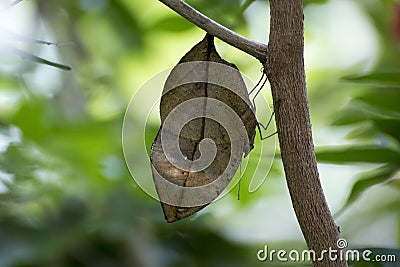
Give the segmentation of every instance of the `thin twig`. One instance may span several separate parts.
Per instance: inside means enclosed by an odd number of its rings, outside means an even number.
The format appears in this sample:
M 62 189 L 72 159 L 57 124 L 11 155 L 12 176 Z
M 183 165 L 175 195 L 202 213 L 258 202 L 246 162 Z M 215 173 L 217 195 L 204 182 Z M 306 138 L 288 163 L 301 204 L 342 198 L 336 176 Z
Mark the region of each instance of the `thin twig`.
M 5 4 L 2 8 L 1 6 L 0 11 L 3 11 L 12 7 L 23 1 L 24 0 L 16 0 L 8 4 Z
M 207 32 L 212 35 L 233 46 L 256 58 L 261 61 L 261 63 L 265 64 L 267 56 L 267 45 L 254 41 L 248 39 L 221 25 L 199 12 L 184 2 L 180 0 L 158 0 L 160 1 L 186 19 Z
M 24 59 L 29 60 L 36 63 L 43 64 L 58 68 L 63 70 L 70 71 L 72 70 L 70 66 L 65 65 L 48 60 L 45 59 L 34 55 L 30 53 L 8 45 L 3 43 L 0 47 L 1 50 L 8 51 L 15 54 L 21 58 Z
M 47 41 L 46 41 L 35 39 L 28 37 L 23 36 L 7 30 L 0 27 L 0 34 L 3 35 L 6 39 L 14 40 L 16 41 L 29 43 L 36 44 L 52 45 L 60 47 L 74 45 L 74 43 L 72 42 L 58 43 Z

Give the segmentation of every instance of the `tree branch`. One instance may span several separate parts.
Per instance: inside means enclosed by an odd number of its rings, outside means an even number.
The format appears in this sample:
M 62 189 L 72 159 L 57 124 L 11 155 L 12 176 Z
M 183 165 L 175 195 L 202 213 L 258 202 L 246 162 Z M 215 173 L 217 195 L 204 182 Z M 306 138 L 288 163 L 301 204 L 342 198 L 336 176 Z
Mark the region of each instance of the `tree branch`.
M 236 33 L 212 20 L 206 16 L 202 14 L 184 2 L 179 0 L 158 0 L 160 1 L 186 19 L 207 32 L 212 35 L 229 44 L 258 59 L 262 64 L 265 64 L 267 56 L 267 45 L 254 41 L 248 39 Z
M 271 85 L 274 107 L 282 160 L 293 207 L 302 232 L 309 248 L 320 255 L 323 250 L 341 250 L 337 245 L 339 237 L 339 232 L 330 213 L 319 178 L 313 143 L 306 88 L 306 83 L 304 67 L 304 46 L 303 11 L 302 0 L 270 0 L 271 26 L 270 30 L 268 64 L 267 75 Z M 337 259 L 330 259 L 326 253 L 324 258 L 320 261 L 314 260 L 314 266 L 347 266 L 346 261 L 337 256 Z

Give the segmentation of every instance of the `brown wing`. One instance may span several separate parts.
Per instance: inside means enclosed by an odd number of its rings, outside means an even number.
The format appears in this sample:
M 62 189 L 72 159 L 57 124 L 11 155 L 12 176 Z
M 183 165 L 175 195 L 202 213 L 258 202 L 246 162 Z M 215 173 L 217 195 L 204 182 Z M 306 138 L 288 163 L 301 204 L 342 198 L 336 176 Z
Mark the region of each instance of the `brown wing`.
M 254 136 L 257 123 L 244 82 L 236 66 L 223 60 L 218 54 L 214 45 L 213 36 L 207 34 L 205 38 L 191 49 L 180 61 L 172 71 L 165 84 L 160 104 L 161 127 L 158 134 L 153 143 L 151 150 L 151 158 L 153 177 L 163 210 L 167 222 L 173 222 L 191 215 L 205 207 L 223 191 L 232 178 L 240 163 L 243 152 L 246 156 L 253 147 Z M 200 158 L 199 144 L 205 137 L 214 141 L 216 148 L 216 155 L 211 164 L 202 170 L 183 169 L 177 167 L 167 159 L 161 139 L 161 131 L 170 131 L 172 135 L 175 125 L 165 125 L 166 119 L 177 106 L 185 102 L 201 97 L 202 105 L 197 106 L 197 110 L 189 110 L 200 116 L 187 123 L 175 137 L 179 139 L 179 146 L 184 158 L 191 162 Z M 206 113 L 207 106 L 211 102 L 210 98 L 220 101 L 231 108 L 242 121 L 247 134 L 245 140 L 230 140 L 228 131 L 218 121 L 201 115 Z M 198 61 L 224 64 L 226 71 L 215 71 L 206 64 L 195 65 Z M 200 194 L 183 192 L 185 188 L 205 186 L 210 185 Z M 243 143 L 242 148 L 237 155 L 231 155 L 232 142 Z M 213 186 L 212 182 L 222 175 L 227 168 L 233 168 L 231 173 Z M 213 79 L 223 80 L 226 86 L 213 83 Z M 181 84 L 184 79 L 191 80 L 192 77 L 196 77 L 194 82 Z M 168 186 L 168 182 L 181 187 L 175 190 Z M 187 203 L 201 203 L 201 205 L 191 204 Z M 231 129 L 236 132 L 242 129 Z

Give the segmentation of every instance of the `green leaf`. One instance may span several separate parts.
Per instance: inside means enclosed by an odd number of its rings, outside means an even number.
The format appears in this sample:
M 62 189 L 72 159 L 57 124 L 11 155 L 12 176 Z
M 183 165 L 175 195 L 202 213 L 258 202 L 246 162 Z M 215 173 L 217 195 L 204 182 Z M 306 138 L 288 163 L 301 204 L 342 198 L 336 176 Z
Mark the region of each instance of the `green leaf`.
M 341 111 L 340 111 L 336 118 L 332 123 L 335 126 L 342 126 L 347 125 L 356 124 L 363 121 L 369 120 L 377 116 L 376 114 L 375 114 L 363 104 L 355 102 L 356 101 L 352 101 Z
M 400 85 L 400 72 L 398 71 L 393 71 L 391 72 L 378 72 L 362 75 L 356 74 L 358 75 L 351 75 L 343 77 L 342 79 L 350 81 L 369 83 L 377 83 L 383 85 Z
M 400 99 L 400 95 L 391 94 L 384 96 L 375 95 L 375 93 L 369 96 L 360 96 L 358 100 L 353 100 L 341 111 L 332 124 L 337 126 L 350 125 L 357 125 L 357 127 L 346 137 L 355 139 L 358 138 L 376 138 L 377 134 L 383 134 L 391 136 L 400 142 L 400 110 L 393 110 L 398 107 L 397 100 Z M 388 99 L 388 108 L 383 108 L 386 99 Z M 363 103 L 366 98 L 368 103 Z M 379 103 L 379 106 L 372 104 Z M 383 97 L 380 100 L 379 97 Z
M 386 164 L 386 165 L 368 172 L 361 174 L 360 179 L 354 184 L 348 197 L 344 205 L 335 215 L 335 217 L 338 217 L 367 190 L 371 187 L 385 182 L 392 178 L 392 177 L 400 168 L 400 164 Z
M 376 119 L 371 121 L 371 123 L 363 123 L 346 135 L 346 139 L 355 139 L 362 140 L 360 139 L 379 140 L 380 143 L 385 136 L 385 135 L 393 138 L 400 143 L 400 120 L 392 119 Z
M 380 110 L 390 111 L 395 112 L 400 112 L 400 107 L 399 103 L 400 95 L 400 87 L 392 88 L 375 88 L 363 93 L 354 99 L 356 99 L 376 108 Z
M 373 123 L 376 128 L 381 132 L 391 136 L 400 142 L 400 119 L 382 119 L 378 120 L 377 118 L 377 120 L 373 120 Z
M 377 120 L 381 119 L 394 118 L 396 119 L 400 117 L 400 113 L 387 110 L 374 106 L 364 103 L 358 100 L 352 100 L 339 112 L 332 124 L 336 126 L 355 124 L 365 121 Z
M 317 148 L 316 157 L 319 162 L 332 163 L 341 163 L 339 164 L 348 163 L 364 162 L 371 163 L 396 163 L 400 162 L 400 152 L 387 148 L 380 147 L 374 146 L 363 146 L 359 145 L 357 146 L 335 146 L 334 148 L 328 147 L 321 147 Z

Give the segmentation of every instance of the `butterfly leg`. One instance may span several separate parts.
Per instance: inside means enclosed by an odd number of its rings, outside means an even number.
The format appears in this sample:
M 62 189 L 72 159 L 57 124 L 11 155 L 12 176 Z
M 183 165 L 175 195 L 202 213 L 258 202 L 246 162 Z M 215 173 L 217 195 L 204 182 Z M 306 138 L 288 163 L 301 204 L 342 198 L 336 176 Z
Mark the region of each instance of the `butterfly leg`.
M 272 112 L 272 113 L 268 121 L 266 126 L 265 126 L 260 122 L 258 122 L 257 127 L 261 137 L 261 140 L 264 140 L 268 138 L 273 136 L 273 135 L 277 134 L 277 131 L 264 137 L 263 137 L 262 133 L 261 128 L 265 130 L 267 130 L 270 124 L 275 113 L 276 112 Z
M 256 89 L 257 89 L 257 91 L 252 99 L 252 102 L 254 109 L 255 112 L 256 108 L 255 100 L 257 96 L 261 91 L 268 79 L 267 78 L 265 74 L 266 73 L 263 73 L 260 79 L 256 85 L 250 90 L 249 95 L 253 93 Z M 258 90 L 257 88 L 260 84 L 262 85 L 258 88 Z

